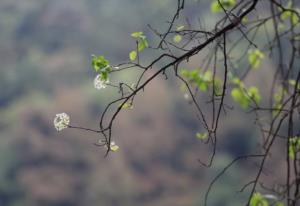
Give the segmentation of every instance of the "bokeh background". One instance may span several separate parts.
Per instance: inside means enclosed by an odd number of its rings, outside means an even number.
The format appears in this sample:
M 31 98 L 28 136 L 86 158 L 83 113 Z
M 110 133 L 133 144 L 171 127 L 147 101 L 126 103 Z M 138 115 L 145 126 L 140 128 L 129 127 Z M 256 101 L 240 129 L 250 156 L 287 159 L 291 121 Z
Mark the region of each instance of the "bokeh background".
M 223 167 L 235 157 L 255 151 L 257 144 L 257 131 L 252 125 L 254 117 L 238 110 L 222 117 L 219 134 L 219 145 L 216 160 L 211 168 L 204 168 L 198 160 L 207 162 L 212 148 L 195 138 L 195 133 L 204 130 L 194 114 L 195 110 L 185 99 L 179 83 L 172 78 L 165 80 L 163 76 L 153 81 L 145 91 L 138 96 L 133 109 L 122 112 L 116 121 L 113 136 L 121 149 L 104 159 L 105 149 L 93 145 L 99 138 L 96 134 L 75 130 L 65 130 L 58 133 L 53 126 L 53 119 L 56 113 L 65 112 L 69 114 L 73 125 L 97 128 L 100 115 L 107 103 L 116 97 L 116 92 L 110 89 L 98 91 L 93 86 L 94 73 L 90 65 L 91 55 L 104 55 L 113 63 L 128 61 L 128 52 L 136 46 L 129 34 L 135 31 L 144 31 L 151 41 L 151 33 L 147 28 L 147 24 L 164 31 L 176 7 L 177 0 L 51 0 L 0 0 L 0 7 L 0 175 L 0 206 L 119 206 L 148 206 L 188 206 L 201 205 L 209 182 Z M 247 190 L 243 193 L 237 192 L 251 177 L 251 171 L 256 169 L 254 160 L 237 164 L 221 178 L 212 191 L 209 201 L 210 205 L 240 205 L 247 196 Z M 192 23 L 199 18 L 209 28 L 219 15 L 210 15 L 210 1 L 200 1 L 188 0 L 186 14 Z M 129 80 L 134 78 L 136 74 L 128 72 L 118 77 Z M 257 83 L 262 81 L 256 78 Z

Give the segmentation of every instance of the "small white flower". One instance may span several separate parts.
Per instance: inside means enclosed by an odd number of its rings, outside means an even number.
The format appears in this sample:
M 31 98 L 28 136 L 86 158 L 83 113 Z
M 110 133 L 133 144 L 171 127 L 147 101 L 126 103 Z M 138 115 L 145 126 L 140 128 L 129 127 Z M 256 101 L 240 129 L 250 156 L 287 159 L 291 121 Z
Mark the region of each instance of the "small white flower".
M 105 87 L 108 85 L 105 85 L 109 83 L 109 82 L 108 78 L 107 80 L 103 80 L 101 75 L 99 73 L 99 76 L 98 74 L 94 80 L 94 86 L 95 88 L 100 90 L 101 89 L 107 88 Z
M 116 144 L 113 140 L 110 144 L 110 150 L 114 152 L 116 152 L 119 148 L 118 144 L 117 146 Z M 107 149 L 107 146 L 106 147 Z
M 184 99 L 189 100 L 190 96 L 189 98 L 189 94 L 185 93 L 184 95 Z
M 70 117 L 65 113 L 59 113 L 61 114 L 56 114 L 55 118 L 54 119 L 54 125 L 57 131 L 60 131 L 68 127 L 70 121 Z

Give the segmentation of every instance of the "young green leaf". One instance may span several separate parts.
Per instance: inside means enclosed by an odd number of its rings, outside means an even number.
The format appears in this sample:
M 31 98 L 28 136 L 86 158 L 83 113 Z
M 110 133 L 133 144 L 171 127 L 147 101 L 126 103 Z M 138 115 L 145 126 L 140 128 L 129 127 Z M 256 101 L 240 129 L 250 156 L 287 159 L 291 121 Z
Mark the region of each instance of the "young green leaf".
M 300 152 L 300 137 L 296 136 L 294 137 L 289 139 L 289 157 L 292 159 L 294 159 L 297 153 Z
M 231 92 L 231 95 L 234 101 L 236 102 L 244 109 L 248 108 L 249 104 L 249 100 L 242 89 L 243 88 L 233 88 Z
M 282 202 L 276 202 L 275 206 L 284 206 L 284 203 Z
M 110 62 L 106 59 L 105 58 L 104 56 L 98 56 L 98 57 L 94 55 L 92 57 L 92 66 L 96 72 L 100 72 L 100 73 L 104 70 L 106 71 L 110 69 L 110 65 L 109 67 Z
M 299 8 L 293 8 L 292 2 L 290 1 L 289 1 L 286 7 L 287 10 L 283 11 L 280 16 L 280 19 L 283 21 L 287 19 L 290 19 L 292 25 L 294 26 L 299 23 L 299 18 L 297 14 L 295 12 L 297 12 L 299 13 Z M 280 10 L 282 11 L 283 9 L 279 7 L 279 11 Z M 296 11 L 294 12 L 292 10 Z
M 137 39 L 138 49 L 139 53 L 140 52 L 146 48 L 149 47 L 147 39 L 143 32 L 133 32 L 131 35 L 132 37 Z
M 196 138 L 201 139 L 202 139 L 202 140 L 207 138 L 208 136 L 208 134 L 206 133 L 201 133 L 197 132 L 196 134 Z
M 292 79 L 289 79 L 288 81 L 291 86 L 295 87 L 296 84 L 296 80 Z M 297 88 L 298 89 L 300 89 L 300 83 L 298 83 Z
M 132 37 L 137 38 L 141 38 L 145 37 L 143 33 L 144 32 L 133 32 L 131 35 Z
M 293 145 L 289 145 L 289 155 L 290 159 L 294 159 L 295 157 L 295 153 L 294 146 Z
M 254 100 L 257 104 L 260 102 L 261 98 L 259 91 L 257 87 L 253 87 L 253 86 L 251 87 L 247 90 L 248 92 L 249 97 Z
M 177 34 L 177 35 L 174 36 L 173 39 L 174 42 L 177 43 L 181 42 L 182 38 L 182 36 Z
M 250 64 L 253 69 L 257 69 L 260 65 L 261 64 L 261 60 L 264 58 L 264 54 L 258 49 L 252 50 L 253 49 L 249 50 L 248 55 L 248 60 Z
M 113 140 L 110 144 L 110 150 L 113 152 L 115 152 L 119 150 L 119 146 L 117 145 L 116 144 Z M 106 146 L 105 146 L 106 148 L 108 147 Z
M 148 43 L 147 39 L 143 38 L 145 39 L 140 39 L 138 42 L 138 51 L 140 52 L 149 46 Z
M 259 193 L 257 193 L 257 192 L 253 194 L 250 200 L 250 206 L 267 206 L 269 205 L 267 200 Z
M 214 0 L 211 4 L 211 9 L 212 13 L 222 12 L 221 11 L 223 10 L 222 7 L 225 9 L 229 9 L 235 5 L 236 4 L 236 0 L 220 0 L 220 3 L 219 2 L 218 0 Z M 220 4 L 221 3 L 221 6 Z
M 179 25 L 178 27 L 177 25 L 176 31 L 182 31 L 184 29 L 184 25 Z
M 236 85 L 241 86 L 242 84 L 241 80 L 239 78 L 235 77 L 234 76 L 231 80 L 232 83 Z
M 210 71 L 206 71 L 204 74 L 200 73 L 198 69 L 196 69 L 189 71 L 185 69 L 186 70 L 182 70 L 181 75 L 182 73 L 182 76 L 186 77 L 190 83 L 195 85 L 196 86 L 202 91 L 207 91 L 210 85 L 212 85 L 212 74 Z
M 133 61 L 135 60 L 137 56 L 137 52 L 133 50 L 133 51 L 130 52 L 129 55 L 130 60 Z
M 127 102 L 121 107 L 124 109 L 132 109 L 133 108 L 133 104 L 131 103 L 127 103 Z
M 293 26 L 294 26 L 299 23 L 299 18 L 297 14 L 293 13 L 291 17 L 291 21 Z M 299 10 L 297 10 L 298 12 L 299 14 Z
M 211 3 L 211 12 L 214 13 L 220 12 L 222 9 L 218 2 L 219 1 L 215 1 Z

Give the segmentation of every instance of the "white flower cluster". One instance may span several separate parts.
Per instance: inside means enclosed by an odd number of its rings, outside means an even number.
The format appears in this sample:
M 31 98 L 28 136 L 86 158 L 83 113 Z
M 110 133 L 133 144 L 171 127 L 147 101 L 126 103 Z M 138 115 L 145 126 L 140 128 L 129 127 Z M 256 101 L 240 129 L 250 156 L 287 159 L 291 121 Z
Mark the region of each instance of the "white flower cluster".
M 55 118 L 54 119 L 54 125 L 57 131 L 60 131 L 68 127 L 68 126 L 70 122 L 70 117 L 65 113 L 59 113 L 61 114 L 56 114 Z
M 98 74 L 94 80 L 94 87 L 99 90 L 102 89 L 106 88 L 107 84 L 109 83 L 109 79 L 105 80 L 104 81 L 102 77 L 99 73 L 99 76 Z

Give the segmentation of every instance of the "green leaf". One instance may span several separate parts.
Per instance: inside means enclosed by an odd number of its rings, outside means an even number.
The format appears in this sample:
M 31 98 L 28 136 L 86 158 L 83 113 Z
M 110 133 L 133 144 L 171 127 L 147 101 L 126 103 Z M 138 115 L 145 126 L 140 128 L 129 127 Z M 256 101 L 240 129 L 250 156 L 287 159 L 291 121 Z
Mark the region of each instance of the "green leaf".
M 200 78 L 199 71 L 196 69 L 190 71 L 186 69 L 185 69 L 181 71 L 182 76 L 186 77 L 191 83 L 196 83 L 200 81 Z
M 146 48 L 150 46 L 149 45 L 146 37 L 143 32 L 133 32 L 131 35 L 132 37 L 137 39 L 138 49 L 139 53 L 140 52 Z
M 234 6 L 236 4 L 236 0 L 220 0 L 221 4 L 226 8 L 228 8 Z
M 289 79 L 288 81 L 290 85 L 295 86 L 296 85 L 296 81 L 292 79 Z
M 212 73 L 209 71 L 207 71 L 203 74 L 199 74 L 199 78 L 198 85 L 200 90 L 203 91 L 207 91 L 207 90 L 209 86 L 212 82 Z
M 212 13 L 222 12 L 220 11 L 224 10 L 222 8 L 223 5 L 223 8 L 228 9 L 229 9 L 235 5 L 236 4 L 236 0 L 220 0 L 221 6 L 218 1 L 219 0 L 216 0 L 212 2 L 211 5 L 211 9 Z
M 202 140 L 207 138 L 208 137 L 208 133 L 201 133 L 197 132 L 196 134 L 196 138 L 201 139 L 202 139 Z
M 177 25 L 176 31 L 182 31 L 184 29 L 184 25 L 179 25 L 178 27 Z
M 281 20 L 283 20 L 283 21 L 289 18 L 290 20 L 291 18 L 291 22 L 293 26 L 294 26 L 299 23 L 299 19 L 298 15 L 293 12 L 289 11 L 287 11 L 283 12 L 280 16 Z
M 185 69 L 181 71 L 181 75 L 188 79 L 188 81 L 196 86 L 202 91 L 207 91 L 210 86 L 212 85 L 213 81 L 212 82 L 213 78 L 212 72 L 208 71 L 204 72 L 205 73 L 200 73 L 198 68 L 190 71 Z M 215 76 L 215 89 L 217 89 L 218 83 L 219 83 L 216 79 L 217 79 Z
M 295 87 L 296 83 L 296 80 L 290 79 L 288 81 L 291 86 Z M 297 86 L 297 89 L 300 89 L 300 82 Z
M 241 86 L 241 84 L 242 84 L 240 79 L 236 77 L 235 77 L 231 79 L 231 82 L 236 85 Z
M 284 11 L 280 16 L 281 20 L 284 20 L 288 18 L 292 15 L 292 12 L 290 11 Z
M 202 91 L 207 91 L 207 90 L 209 86 L 207 82 L 202 81 L 201 80 L 198 84 L 199 89 Z
M 211 3 L 211 12 L 214 13 L 220 12 L 222 9 L 218 2 L 219 1 L 215 1 Z
M 296 136 L 294 137 L 289 139 L 289 157 L 292 159 L 294 159 L 297 152 L 298 153 L 300 150 L 300 137 Z
M 130 60 L 133 61 L 135 60 L 137 56 L 137 52 L 133 50 L 133 51 L 130 52 L 129 55 Z
M 290 159 L 294 159 L 295 157 L 295 152 L 294 147 L 295 146 L 291 145 L 289 147 L 289 155 Z
M 294 26 L 299 23 L 299 19 L 298 14 L 297 16 L 294 12 L 291 17 L 292 25 Z
M 290 17 L 292 13 L 291 11 L 282 11 L 284 10 L 280 7 L 279 6 L 279 10 L 284 12 L 282 12 L 280 16 L 281 20 L 284 20 Z M 292 7 L 292 3 L 293 2 L 289 1 L 285 8 L 287 9 L 291 9 Z
M 258 88 L 253 86 L 248 89 L 245 88 L 242 82 L 241 82 L 237 88 L 233 88 L 231 92 L 231 95 L 234 101 L 236 102 L 244 109 L 248 108 L 249 105 L 251 101 L 255 101 L 256 105 L 257 104 L 260 102 L 261 98 Z
M 202 79 L 207 82 L 211 82 L 213 77 L 213 76 L 211 71 L 207 71 L 202 75 Z
M 251 50 L 253 49 L 249 50 L 248 55 L 248 60 L 252 68 L 255 69 L 259 67 L 261 63 L 261 61 L 264 57 L 264 55 L 259 49 Z
M 109 71 L 111 69 L 109 65 L 111 63 L 103 56 L 98 56 L 98 57 L 94 55 L 92 57 L 92 66 L 96 72 L 100 72 L 100 73 L 104 71 L 102 70 Z
M 244 24 L 248 23 L 248 17 L 246 16 L 244 17 L 243 17 L 241 22 Z
M 133 32 L 131 35 L 132 37 L 137 38 L 141 38 L 145 37 L 143 33 L 144 32 Z
M 253 99 L 257 104 L 260 102 L 261 98 L 259 91 L 257 87 L 252 87 L 254 86 L 250 87 L 247 91 L 248 91 L 248 94 L 252 100 Z
M 236 102 L 244 109 L 248 108 L 249 104 L 249 100 L 242 89 L 243 88 L 234 88 L 233 90 L 232 88 L 231 95 L 232 97 L 235 102 Z
M 177 34 L 177 36 L 176 34 L 173 38 L 173 40 L 175 43 L 179 43 L 182 39 L 182 36 Z
M 284 203 L 280 202 L 276 202 L 275 206 L 284 206 Z
M 122 109 L 132 109 L 133 107 L 132 103 L 128 103 L 126 102 L 122 107 Z
M 140 39 L 138 42 L 138 51 L 140 52 L 149 46 L 148 43 L 149 42 L 145 39 Z
M 251 198 L 250 201 L 250 206 L 267 206 L 269 205 L 267 200 L 259 193 L 254 193 Z
M 279 6 L 279 10 L 283 11 L 280 16 L 281 20 L 283 21 L 287 19 L 290 19 L 292 25 L 294 26 L 299 23 L 299 18 L 297 14 L 294 14 L 296 13 L 288 10 L 284 11 Z M 297 12 L 299 13 L 299 8 L 293 8 L 292 2 L 290 0 L 285 8 L 288 9 L 292 9 Z
M 117 145 L 111 145 L 110 150 L 114 152 L 118 151 L 119 150 L 119 146 Z
M 100 75 L 100 79 L 106 81 L 108 78 L 108 72 L 102 72 Z

